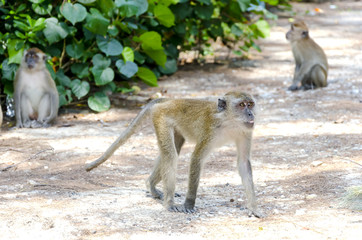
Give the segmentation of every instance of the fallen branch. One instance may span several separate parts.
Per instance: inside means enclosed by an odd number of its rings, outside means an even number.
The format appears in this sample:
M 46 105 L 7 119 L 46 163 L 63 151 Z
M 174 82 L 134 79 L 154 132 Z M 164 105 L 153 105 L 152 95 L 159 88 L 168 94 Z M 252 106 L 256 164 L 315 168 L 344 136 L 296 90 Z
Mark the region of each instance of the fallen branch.
M 348 161 L 355 164 L 360 165 L 358 166 L 362 167 L 362 164 L 359 163 L 355 161 L 345 158 L 341 159 L 347 161 Z
M 15 164 L 11 164 L 11 165 L 6 167 L 0 170 L 3 172 L 4 172 L 23 163 L 36 158 L 36 157 L 42 153 L 46 152 L 47 151 L 54 151 L 54 148 L 50 147 L 50 148 L 45 149 L 38 152 L 25 160 L 22 161 Z

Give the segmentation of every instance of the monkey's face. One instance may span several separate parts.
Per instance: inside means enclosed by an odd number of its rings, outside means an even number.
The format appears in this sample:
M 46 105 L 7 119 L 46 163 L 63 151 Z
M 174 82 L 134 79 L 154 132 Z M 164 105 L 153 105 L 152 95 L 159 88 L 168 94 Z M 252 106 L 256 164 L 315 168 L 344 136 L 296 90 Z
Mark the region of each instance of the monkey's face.
M 219 100 L 218 104 L 218 108 L 219 112 L 225 111 L 226 114 L 232 119 L 234 119 L 242 124 L 248 128 L 253 128 L 255 119 L 255 101 L 250 95 L 245 93 L 230 92 L 225 95 L 225 98 Z
M 305 39 L 309 37 L 308 33 L 308 29 L 306 25 L 303 21 L 299 21 L 291 24 L 291 29 L 287 32 L 286 37 L 286 39 L 291 42 L 293 42 Z
M 34 69 L 43 67 L 46 59 L 46 57 L 41 50 L 40 50 L 36 48 L 31 48 L 24 53 L 24 58 L 23 60 L 29 70 L 33 70 Z
M 254 126 L 254 122 L 255 118 L 254 111 L 255 102 L 250 99 L 246 99 L 238 103 L 237 107 L 236 105 L 237 111 L 241 113 L 240 117 L 242 120 L 245 126 L 249 128 L 253 128 Z

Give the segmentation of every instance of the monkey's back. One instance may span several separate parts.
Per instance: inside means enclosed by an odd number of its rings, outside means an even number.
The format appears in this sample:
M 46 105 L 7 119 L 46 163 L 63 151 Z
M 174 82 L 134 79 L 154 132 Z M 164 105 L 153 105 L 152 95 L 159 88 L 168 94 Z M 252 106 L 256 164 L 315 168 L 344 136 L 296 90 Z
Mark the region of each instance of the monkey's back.
M 151 110 L 151 114 L 154 124 L 156 125 L 161 122 L 181 133 L 188 140 L 193 142 L 198 141 L 202 138 L 209 136 L 204 135 L 216 124 L 217 120 L 215 116 L 217 112 L 217 103 L 205 100 L 191 99 L 174 99 L 171 101 L 165 101 L 154 105 Z
M 309 39 L 303 39 L 292 43 L 292 51 L 295 59 L 298 65 L 299 64 L 305 62 L 310 62 L 311 67 L 315 64 L 320 64 L 327 72 L 328 70 L 328 63 L 327 58 L 323 50 L 312 38 L 307 38 Z

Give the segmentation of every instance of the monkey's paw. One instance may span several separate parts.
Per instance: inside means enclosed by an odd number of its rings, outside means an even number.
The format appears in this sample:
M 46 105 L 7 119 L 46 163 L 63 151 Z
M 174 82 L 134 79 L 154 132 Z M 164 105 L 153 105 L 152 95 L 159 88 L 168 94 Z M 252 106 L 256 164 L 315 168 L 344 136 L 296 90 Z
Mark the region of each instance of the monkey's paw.
M 159 190 L 156 188 L 151 188 L 149 191 L 150 194 L 151 192 L 151 195 L 153 198 L 163 200 L 164 196 L 163 192 Z M 180 197 L 182 196 L 178 193 L 176 193 L 175 192 L 174 197 Z
M 248 208 L 248 216 L 250 217 L 254 216 L 258 218 L 264 218 L 265 216 L 264 214 L 256 210 L 249 210 Z
M 168 209 L 171 212 L 178 212 L 182 213 L 191 214 L 196 212 L 196 209 L 192 207 L 193 208 L 189 208 L 184 205 L 171 205 L 173 206 L 169 206 Z
M 299 89 L 298 86 L 294 85 L 291 85 L 288 89 L 288 90 L 293 91 L 297 91 Z

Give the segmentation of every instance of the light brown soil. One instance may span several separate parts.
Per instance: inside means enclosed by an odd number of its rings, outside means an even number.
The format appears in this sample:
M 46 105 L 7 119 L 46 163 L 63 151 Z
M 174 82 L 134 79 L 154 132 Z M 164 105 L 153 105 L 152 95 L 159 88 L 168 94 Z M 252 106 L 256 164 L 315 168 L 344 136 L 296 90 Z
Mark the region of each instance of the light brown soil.
M 272 28 L 271 37 L 260 42 L 263 53 L 253 52 L 251 60 L 246 62 L 234 62 L 232 67 L 226 65 L 186 66 L 175 74 L 160 81 L 158 88 L 145 89 L 144 94 L 149 95 L 167 90 L 164 96 L 173 98 L 218 96 L 235 89 L 251 92 L 256 97 L 259 107 L 259 120 L 254 133 L 252 162 L 259 206 L 268 217 L 262 219 L 248 218 L 245 209 L 245 196 L 236 168 L 236 154 L 233 145 L 224 146 L 212 154 L 204 169 L 196 203 L 197 213 L 188 215 L 167 212 L 162 206 L 161 202 L 150 197 L 145 188 L 145 181 L 151 170 L 157 153 L 156 140 L 151 126 L 146 126 L 115 153 L 111 159 L 91 172 L 84 172 L 85 163 L 95 160 L 115 139 L 140 109 L 114 108 L 108 112 L 97 114 L 90 113 L 62 114 L 56 126 L 46 129 L 12 129 L 1 132 L 0 143 L 0 169 L 10 168 L 0 172 L 0 225 L 1 239 L 235 239 L 359 239 L 362 234 L 362 212 L 338 207 L 347 186 L 362 185 L 362 167 L 356 163 L 362 164 L 362 121 L 361 116 L 362 94 L 362 2 L 347 1 L 333 3 L 338 9 L 330 9 L 331 3 L 319 4 L 294 4 L 298 15 L 306 20 L 310 28 L 310 35 L 324 48 L 330 64 L 329 83 L 327 88 L 310 91 L 290 92 L 286 90 L 290 84 L 294 66 L 290 48 L 284 37 L 289 24 L 286 18 L 279 19 Z M 187 143 L 181 153 L 178 171 L 177 192 L 182 195 L 177 201 L 182 202 L 186 193 L 188 165 L 193 146 Z M 312 16 L 303 14 L 308 10 L 313 13 L 316 6 L 325 11 Z

